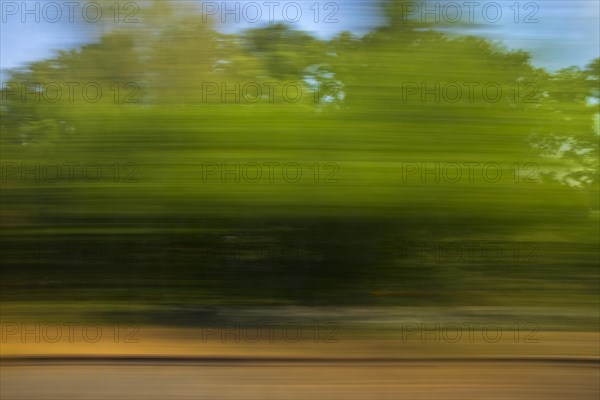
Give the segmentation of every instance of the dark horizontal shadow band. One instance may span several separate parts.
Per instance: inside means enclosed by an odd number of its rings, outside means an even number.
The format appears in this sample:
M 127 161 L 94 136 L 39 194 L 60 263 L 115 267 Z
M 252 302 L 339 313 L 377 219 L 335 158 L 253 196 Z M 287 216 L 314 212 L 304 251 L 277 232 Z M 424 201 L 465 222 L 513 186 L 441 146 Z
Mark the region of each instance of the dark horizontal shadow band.
M 283 356 L 279 357 L 269 356 L 137 356 L 59 356 L 16 356 L 0 357 L 0 365 L 5 366 L 33 365 L 79 364 L 98 365 L 114 364 L 131 365 L 154 365 L 159 364 L 163 365 L 212 364 L 286 364 L 358 364 L 369 363 L 373 364 L 438 363 L 526 363 L 600 365 L 600 359 L 589 357 L 412 357 L 408 358 L 396 357 L 307 357 Z

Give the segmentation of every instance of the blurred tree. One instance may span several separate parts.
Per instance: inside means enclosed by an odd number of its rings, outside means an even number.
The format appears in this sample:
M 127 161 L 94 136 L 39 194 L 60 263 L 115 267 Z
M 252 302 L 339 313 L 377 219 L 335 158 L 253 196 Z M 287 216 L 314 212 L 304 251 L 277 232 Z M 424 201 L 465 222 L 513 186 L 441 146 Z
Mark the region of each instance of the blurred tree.
M 223 296 L 305 302 L 362 301 L 374 288 L 405 293 L 411 288 L 433 302 L 464 301 L 455 291 L 462 289 L 487 296 L 479 287 L 491 276 L 499 283 L 504 272 L 488 264 L 472 275 L 459 269 L 436 269 L 413 258 L 409 266 L 400 262 L 396 246 L 407 238 L 431 241 L 478 237 L 521 238 L 534 231 L 542 242 L 559 230 L 563 241 L 585 238 L 579 245 L 593 245 L 591 210 L 597 209 L 598 177 L 598 130 L 592 124 L 598 108 L 589 99 L 598 97 L 598 59 L 584 69 L 574 67 L 553 73 L 532 66 L 527 52 L 507 50 L 479 37 L 450 36 L 408 17 L 402 2 L 384 2 L 389 23 L 360 39 L 346 32 L 326 42 L 280 24 L 232 35 L 219 34 L 194 5 L 154 1 L 139 10 L 140 23 L 125 27 L 108 22 L 99 41 L 12 72 L 9 79 L 30 89 L 24 102 L 16 86 L 2 88 L 1 157 L 11 162 L 64 161 L 65 157 L 104 162 L 113 169 L 116 158 L 139 166 L 138 184 L 126 186 L 112 180 L 96 186 L 78 182 L 70 186 L 18 186 L 14 176 L 2 192 L 4 221 L 26 219 L 28 233 L 52 230 L 59 242 L 74 232 L 98 235 L 92 240 L 111 244 L 117 234 L 132 233 L 133 240 L 147 241 L 149 249 L 136 253 L 127 280 L 116 279 L 123 272 L 109 260 L 102 260 L 102 269 L 83 266 L 80 275 L 92 291 L 97 282 L 88 278 L 108 270 L 118 293 L 145 273 L 151 274 L 136 294 L 143 299 L 153 287 L 187 301 Z M 301 259 L 278 261 L 268 265 L 228 259 L 224 262 L 200 260 L 190 235 L 205 231 L 214 234 L 218 246 L 237 236 L 258 247 L 263 239 L 281 249 L 298 248 L 305 254 L 319 253 L 320 259 L 311 264 Z M 202 181 L 203 163 L 236 165 L 255 162 L 302 163 L 303 181 L 293 185 L 281 178 L 259 182 L 222 182 L 223 174 L 215 173 L 215 182 Z M 246 102 L 223 98 L 221 91 L 252 83 L 300 84 L 307 95 L 296 104 L 278 96 L 276 104 L 266 101 Z M 476 183 L 464 176 L 459 182 L 426 180 L 420 172 L 403 181 L 403 164 L 430 169 L 443 163 L 463 164 L 475 162 Z M 575 264 L 583 281 L 593 274 L 589 268 L 597 254 L 586 248 L 574 263 L 565 252 L 562 266 Z M 54 84 L 62 87 L 63 95 L 58 101 L 34 100 L 40 90 Z M 492 184 L 481 179 L 486 164 L 501 165 L 502 176 Z M 81 87 L 93 81 L 105 92 L 97 102 L 83 96 Z M 60 260 L 53 260 L 67 280 L 74 272 Z M 514 170 L 533 163 L 532 184 L 522 184 L 531 171 Z M 510 270 L 517 277 L 536 274 L 536 269 Z M 338 185 L 322 184 L 333 170 Z M 207 83 L 219 93 L 206 100 Z M 74 100 L 67 91 L 72 82 L 77 83 Z M 323 159 L 335 167 L 323 171 Z M 558 273 L 552 277 L 558 286 L 562 278 Z M 136 102 L 124 101 L 132 93 Z M 546 254 L 545 263 L 557 259 Z

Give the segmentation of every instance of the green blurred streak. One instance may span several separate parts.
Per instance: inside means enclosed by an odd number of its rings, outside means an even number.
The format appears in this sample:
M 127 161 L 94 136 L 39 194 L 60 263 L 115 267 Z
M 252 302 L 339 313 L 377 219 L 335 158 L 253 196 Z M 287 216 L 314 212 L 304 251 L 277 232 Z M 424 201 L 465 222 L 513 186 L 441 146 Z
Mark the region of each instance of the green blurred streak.
M 598 306 L 598 133 L 592 123 L 598 109 L 588 103 L 598 85 L 598 59 L 585 70 L 573 68 L 553 74 L 530 66 L 526 52 L 509 52 L 476 37 L 450 38 L 403 19 L 392 5 L 388 9 L 391 24 L 357 40 L 347 33 L 325 42 L 282 26 L 255 29 L 240 35 L 219 35 L 192 10 L 182 13 L 157 4 L 144 10 L 145 22 L 126 31 L 108 30 L 102 41 L 13 72 L 12 82 L 98 82 L 106 91 L 100 101 L 23 101 L 5 89 L 2 104 L 2 232 L 3 246 L 2 297 L 5 301 L 89 300 L 112 303 L 170 305 L 229 303 L 258 304 L 362 304 L 555 306 L 564 301 L 590 309 Z M 437 265 L 410 252 L 408 260 L 401 260 L 397 250 L 413 243 L 474 242 L 537 244 L 536 261 L 509 260 Z M 206 95 L 206 83 L 226 83 L 230 89 L 237 83 L 299 84 L 305 95 L 295 104 L 281 97 L 253 103 Z M 495 103 L 477 91 L 473 100 L 464 94 L 457 102 L 405 96 L 409 85 L 446 86 L 458 82 L 495 83 L 504 95 Z M 38 182 L 30 175 L 26 182 L 11 169 L 37 165 L 72 163 L 100 165 L 104 176 L 95 184 L 80 178 Z M 304 175 L 295 183 L 277 169 L 273 180 L 222 179 L 219 171 L 206 177 L 207 167 L 273 163 L 299 165 Z M 473 163 L 473 182 L 466 175 L 457 181 L 409 172 L 406 168 L 440 168 L 451 163 Z M 485 166 L 499 165 L 503 175 L 496 181 L 483 179 Z M 322 88 L 334 81 L 337 91 L 314 92 L 317 80 Z M 239 256 L 236 245 L 263 255 Z M 134 103 L 123 104 L 123 96 L 135 92 Z M 70 252 L 51 252 L 62 246 Z

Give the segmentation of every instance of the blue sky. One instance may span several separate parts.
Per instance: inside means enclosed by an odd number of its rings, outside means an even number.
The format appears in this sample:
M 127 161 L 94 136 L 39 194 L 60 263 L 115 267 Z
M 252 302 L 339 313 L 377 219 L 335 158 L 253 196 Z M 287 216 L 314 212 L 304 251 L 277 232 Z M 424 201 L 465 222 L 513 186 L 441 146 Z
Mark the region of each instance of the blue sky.
M 482 11 L 475 9 L 475 24 L 468 32 L 501 41 L 511 48 L 521 48 L 532 52 L 533 64 L 553 70 L 572 65 L 582 65 L 599 56 L 600 38 L 599 26 L 600 12 L 600 0 L 543 0 L 535 2 L 509 0 L 500 2 L 503 18 L 497 23 L 490 23 L 483 20 L 481 15 Z M 22 66 L 32 61 L 46 58 L 52 55 L 55 50 L 72 48 L 95 40 L 98 36 L 85 22 L 75 23 L 68 22 L 66 11 L 58 23 L 47 22 L 41 13 L 39 23 L 35 23 L 34 16 L 28 16 L 25 24 L 21 20 L 21 9 L 14 15 L 10 15 L 10 2 L 20 7 L 21 1 L 0 0 L 1 19 L 0 36 L 0 66 L 3 72 L 7 69 Z M 335 6 L 327 5 L 328 1 L 299 0 L 303 14 L 301 19 L 293 25 L 298 28 L 309 31 L 315 35 L 326 38 L 346 30 L 360 35 L 384 22 L 375 0 L 337 0 Z M 226 16 L 228 20 L 225 24 L 220 24 L 219 29 L 224 32 L 230 32 L 258 25 L 245 22 L 241 13 L 240 23 L 233 23 L 234 15 Z M 526 3 L 534 3 L 538 7 L 533 17 L 540 22 L 526 24 L 520 21 L 536 9 Z M 514 22 L 514 10 L 508 10 L 515 2 L 520 6 L 519 23 Z M 309 9 L 315 2 L 319 5 L 319 22 L 315 23 L 314 9 Z M 283 11 L 274 8 L 274 20 L 282 21 Z M 325 17 L 333 13 L 331 19 L 338 19 L 338 23 L 323 23 Z M 261 20 L 268 24 L 268 9 L 261 6 L 264 16 Z M 288 19 L 294 18 L 294 7 L 288 9 Z M 227 7 L 233 9 L 235 2 L 227 1 Z M 222 9 L 216 11 L 216 17 L 222 17 Z M 251 19 L 255 14 L 250 14 L 253 10 L 249 8 L 247 14 Z M 47 15 L 50 20 L 53 16 L 50 8 Z M 38 2 L 43 7 L 50 0 Z M 440 0 L 441 7 L 450 1 Z M 242 7 L 249 1 L 240 1 Z M 60 5 L 67 0 L 57 0 Z M 279 4 L 292 3 L 284 0 Z M 482 5 L 493 2 L 481 1 Z M 440 18 L 444 19 L 444 14 L 440 13 Z M 203 2 L 197 1 L 200 7 Z M 263 4 L 263 0 L 256 3 Z

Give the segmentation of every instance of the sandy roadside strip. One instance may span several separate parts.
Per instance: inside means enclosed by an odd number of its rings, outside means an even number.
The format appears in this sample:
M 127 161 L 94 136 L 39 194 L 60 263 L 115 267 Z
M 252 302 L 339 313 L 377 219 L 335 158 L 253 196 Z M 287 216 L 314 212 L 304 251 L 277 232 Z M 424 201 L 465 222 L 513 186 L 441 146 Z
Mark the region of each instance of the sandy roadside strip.
M 313 332 L 295 333 L 275 331 L 258 335 L 256 331 L 243 333 L 232 331 L 225 332 L 198 328 L 170 328 L 151 326 L 126 327 L 127 329 L 96 325 L 85 330 L 54 330 L 50 327 L 36 329 L 30 325 L 27 331 L 4 331 L 0 345 L 0 356 L 4 358 L 42 356 L 120 356 L 221 357 L 275 357 L 284 355 L 288 357 L 337 358 L 414 358 L 418 357 L 437 358 L 441 357 L 572 358 L 600 359 L 600 332 L 560 332 L 538 331 L 534 341 L 506 332 L 499 336 L 485 336 L 474 332 L 458 339 L 429 331 L 424 335 L 378 335 L 374 333 L 340 332 L 334 337 L 316 336 Z

